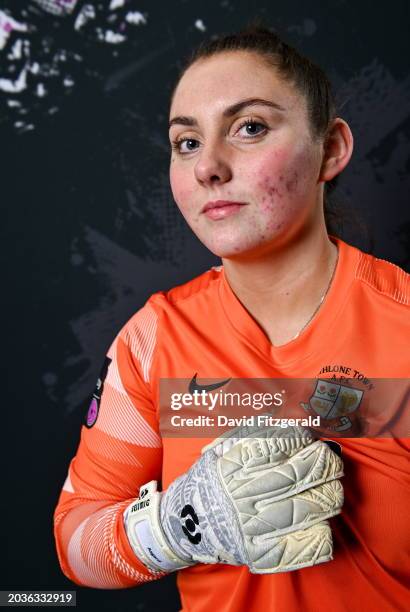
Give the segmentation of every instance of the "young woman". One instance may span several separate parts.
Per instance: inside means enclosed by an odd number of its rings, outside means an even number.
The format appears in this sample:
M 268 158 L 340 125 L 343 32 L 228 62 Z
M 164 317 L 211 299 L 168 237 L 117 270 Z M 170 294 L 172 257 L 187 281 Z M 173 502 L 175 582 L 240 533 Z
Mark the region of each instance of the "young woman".
M 204 439 L 161 438 L 159 427 L 159 379 L 186 378 L 200 389 L 206 379 L 253 378 L 338 378 L 337 371 L 352 379 L 374 381 L 379 377 L 408 377 L 409 369 L 408 276 L 400 268 L 367 254 L 328 234 L 324 209 L 325 188 L 348 164 L 354 144 L 348 124 L 335 114 L 329 83 L 323 72 L 268 30 L 254 28 L 212 41 L 198 50 L 182 73 L 173 93 L 170 111 L 170 179 L 174 199 L 193 232 L 223 263 L 184 285 L 153 295 L 122 329 L 111 346 L 55 514 L 55 533 L 60 563 L 65 574 L 76 583 L 97 588 L 126 588 L 177 570 L 183 611 L 312 611 L 403 610 L 408 606 L 408 440 L 345 437 L 339 440 L 343 448 L 345 503 L 341 514 L 330 520 L 334 543 L 333 561 L 328 518 L 340 511 L 340 462 L 328 452 L 323 489 L 316 480 L 310 492 L 324 503 L 313 522 L 301 525 L 296 518 L 281 540 L 249 536 L 246 522 L 254 508 L 244 511 L 227 481 L 225 455 L 244 447 L 219 445 L 201 455 Z M 326 456 L 324 442 L 304 441 L 289 453 L 279 469 L 286 470 L 288 461 Z M 249 474 L 252 500 L 257 499 L 256 486 Z M 274 463 L 272 446 L 269 442 L 266 462 Z M 153 481 L 160 482 L 165 493 L 159 494 Z

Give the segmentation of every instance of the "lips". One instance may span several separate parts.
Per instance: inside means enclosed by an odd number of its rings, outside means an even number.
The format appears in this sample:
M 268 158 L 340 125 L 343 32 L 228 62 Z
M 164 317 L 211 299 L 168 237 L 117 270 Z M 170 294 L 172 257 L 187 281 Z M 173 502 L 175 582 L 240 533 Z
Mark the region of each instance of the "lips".
M 202 213 L 209 219 L 216 221 L 222 220 L 227 218 L 238 213 L 247 203 L 239 202 L 220 200 L 216 201 L 209 202 L 202 208 Z

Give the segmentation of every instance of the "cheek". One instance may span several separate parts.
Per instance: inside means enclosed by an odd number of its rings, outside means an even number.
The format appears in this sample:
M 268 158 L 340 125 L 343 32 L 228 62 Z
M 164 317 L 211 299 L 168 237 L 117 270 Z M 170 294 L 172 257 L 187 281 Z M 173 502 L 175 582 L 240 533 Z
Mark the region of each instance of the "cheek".
M 289 151 L 285 149 L 281 150 L 277 150 L 270 155 L 266 157 L 256 170 L 257 188 L 261 198 L 262 211 L 269 212 L 274 209 L 277 210 L 285 207 L 285 203 L 289 203 L 289 199 L 293 199 L 306 194 L 307 183 L 314 175 L 313 160 L 306 148 L 300 148 L 302 149 Z
M 314 172 L 311 153 L 304 147 L 297 150 L 278 149 L 266 156 L 258 166 L 252 169 L 254 183 L 256 187 L 255 194 L 258 200 L 259 208 L 265 219 L 265 227 L 269 230 L 279 230 L 286 225 L 300 208 L 306 205 L 306 196 L 310 189 Z
M 192 201 L 192 196 L 194 191 L 194 187 L 186 172 L 176 167 L 171 166 L 170 171 L 170 183 L 171 189 L 174 199 L 181 211 L 188 210 Z
M 259 209 L 265 218 L 266 228 L 269 230 L 281 228 L 281 221 L 279 217 L 283 216 L 283 211 L 285 207 L 286 197 L 288 190 L 285 184 L 289 183 L 289 175 L 287 165 L 288 157 L 286 157 L 286 152 L 276 151 L 265 158 L 255 171 L 256 195 L 259 201 Z

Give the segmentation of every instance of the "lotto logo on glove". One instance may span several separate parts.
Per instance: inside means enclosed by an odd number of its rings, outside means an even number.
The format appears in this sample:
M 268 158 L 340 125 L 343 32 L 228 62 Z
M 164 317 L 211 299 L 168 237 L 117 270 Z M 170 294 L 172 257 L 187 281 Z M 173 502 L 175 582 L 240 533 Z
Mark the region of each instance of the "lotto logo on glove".
M 238 428 L 204 448 L 200 458 L 187 473 L 175 480 L 164 494 L 154 493 L 159 498 L 157 515 L 140 515 L 140 520 L 150 521 L 150 530 L 164 558 L 163 568 L 174 564 L 173 570 L 199 562 L 247 565 L 253 573 L 270 573 L 294 570 L 331 560 L 332 556 L 332 536 L 327 519 L 339 513 L 343 502 L 343 490 L 339 479 L 343 474 L 342 459 L 325 443 L 314 439 L 308 430 L 296 427 L 285 429 L 273 427 L 261 429 Z M 134 550 L 152 570 L 159 570 L 161 565 L 152 561 L 136 537 Z M 135 516 L 126 526 L 131 543 L 136 532 L 131 525 L 139 522 Z

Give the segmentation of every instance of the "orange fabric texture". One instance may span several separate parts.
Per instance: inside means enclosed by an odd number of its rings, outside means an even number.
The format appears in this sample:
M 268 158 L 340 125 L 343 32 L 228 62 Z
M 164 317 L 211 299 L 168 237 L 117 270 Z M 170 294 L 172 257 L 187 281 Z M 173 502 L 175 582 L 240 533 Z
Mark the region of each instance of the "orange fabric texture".
M 253 378 L 339 378 L 340 366 L 355 378 L 408 378 L 410 369 L 409 276 L 397 266 L 370 256 L 334 237 L 339 250 L 339 259 L 332 285 L 318 313 L 297 338 L 280 347 L 275 347 L 231 291 L 222 267 L 212 269 L 184 285 L 153 295 L 122 329 L 109 350 L 110 363 L 101 398 L 97 420 L 91 428 L 83 427 L 78 452 L 72 461 L 55 513 L 55 535 L 60 563 L 65 574 L 75 582 L 97 588 L 124 588 L 162 576 L 150 572 L 136 557 L 127 541 L 122 518 L 123 509 L 136 497 L 140 486 L 152 479 L 161 481 L 164 489 L 194 463 L 207 439 L 161 438 L 159 427 L 159 382 L 161 378 L 191 378 L 198 372 L 198 379 Z M 410 505 L 408 461 L 409 439 L 338 438 L 343 448 L 345 503 L 341 515 L 330 520 L 334 536 L 334 561 L 285 574 L 251 575 L 246 567 L 200 564 L 178 572 L 178 584 L 184 611 L 253 612 L 325 612 L 362 612 L 363 608 L 380 611 L 403 611 L 409 607 L 410 559 L 408 509 Z M 394 406 L 388 408 L 394 418 Z

